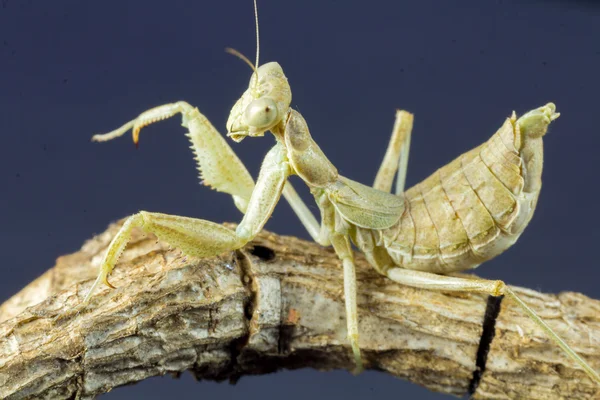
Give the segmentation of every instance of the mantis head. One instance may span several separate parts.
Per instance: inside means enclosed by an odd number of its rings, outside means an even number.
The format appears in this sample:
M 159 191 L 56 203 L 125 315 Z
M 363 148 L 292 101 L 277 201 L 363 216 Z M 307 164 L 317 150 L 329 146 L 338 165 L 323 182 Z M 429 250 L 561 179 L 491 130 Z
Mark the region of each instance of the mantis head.
M 286 118 L 291 101 L 291 90 L 280 64 L 272 62 L 259 66 L 259 28 L 257 4 L 254 0 L 254 9 L 256 32 L 256 60 L 254 64 L 243 55 L 236 50 L 228 48 L 227 52 L 239 58 L 250 66 L 254 72 L 251 78 L 248 88 L 232 108 L 227 123 L 228 136 L 238 143 L 247 136 L 256 137 L 263 136 L 266 131 L 274 129 Z
M 274 61 L 262 65 L 255 69 L 255 73 L 252 75 L 248 89 L 243 94 L 233 107 L 230 113 L 227 123 L 228 134 L 234 141 L 239 142 L 247 136 L 254 137 L 263 136 L 266 131 L 272 129 L 281 123 L 286 117 L 291 101 L 291 89 L 280 65 Z

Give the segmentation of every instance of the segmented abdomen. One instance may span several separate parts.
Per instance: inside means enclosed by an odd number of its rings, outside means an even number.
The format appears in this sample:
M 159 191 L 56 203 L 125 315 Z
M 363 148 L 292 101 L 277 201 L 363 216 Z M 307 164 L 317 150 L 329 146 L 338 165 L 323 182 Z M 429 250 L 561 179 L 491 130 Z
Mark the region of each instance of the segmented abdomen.
M 384 245 L 396 265 L 406 268 L 441 273 L 470 269 L 502 252 L 515 242 L 531 218 L 539 193 L 542 157 L 542 138 L 522 138 L 514 117 L 507 120 L 501 128 L 484 144 L 464 154 L 438 170 L 425 180 L 405 192 L 406 208 L 398 223 L 383 232 Z M 532 162 L 540 165 L 534 177 L 525 170 Z M 524 187 L 533 189 L 525 192 Z M 537 156 L 536 160 L 526 159 Z

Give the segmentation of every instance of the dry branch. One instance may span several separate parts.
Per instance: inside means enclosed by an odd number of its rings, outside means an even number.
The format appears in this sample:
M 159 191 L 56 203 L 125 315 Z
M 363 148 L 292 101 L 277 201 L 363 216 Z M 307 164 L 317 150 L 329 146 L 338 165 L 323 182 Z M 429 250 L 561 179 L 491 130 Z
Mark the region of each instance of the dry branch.
M 212 259 L 192 259 L 137 231 L 111 279 L 117 290 L 102 289 L 81 313 L 69 312 L 56 321 L 54 316 L 80 303 L 97 271 L 101 255 L 119 226 L 115 223 L 104 233 L 87 242 L 79 252 L 59 258 L 55 266 L 0 307 L 0 399 L 92 398 L 117 386 L 168 373 L 177 374 L 189 369 L 198 379 L 235 380 L 244 375 L 266 373 L 282 368 L 312 367 L 321 370 L 354 367 L 345 334 L 341 268 L 334 253 L 315 244 L 266 232 L 243 250 Z M 408 379 L 432 390 L 464 396 L 474 375 L 487 300 L 486 296 L 449 294 L 403 287 L 380 276 L 358 256 L 359 304 L 361 343 L 367 367 Z M 473 398 L 480 399 L 516 399 L 600 398 L 599 389 L 514 306 L 505 300 L 498 318 L 485 371 Z M 572 292 L 554 296 L 517 288 L 518 292 L 560 334 L 596 368 L 600 370 L 600 354 L 595 338 L 600 336 L 600 302 Z

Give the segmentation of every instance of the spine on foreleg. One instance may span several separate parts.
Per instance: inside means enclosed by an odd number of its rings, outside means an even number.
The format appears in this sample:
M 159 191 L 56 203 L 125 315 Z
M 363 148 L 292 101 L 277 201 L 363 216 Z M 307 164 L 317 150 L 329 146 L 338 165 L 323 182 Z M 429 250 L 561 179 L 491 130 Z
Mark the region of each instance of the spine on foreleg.
M 552 104 L 529 112 L 518 120 L 514 115 L 506 120 L 502 126 L 487 142 L 457 158 L 405 193 L 406 208 L 399 222 L 384 232 L 388 252 L 396 264 L 405 268 L 442 273 L 470 269 L 506 250 L 517 240 L 532 216 L 540 190 L 543 159 L 542 137 L 545 133 L 550 122 L 558 116 Z

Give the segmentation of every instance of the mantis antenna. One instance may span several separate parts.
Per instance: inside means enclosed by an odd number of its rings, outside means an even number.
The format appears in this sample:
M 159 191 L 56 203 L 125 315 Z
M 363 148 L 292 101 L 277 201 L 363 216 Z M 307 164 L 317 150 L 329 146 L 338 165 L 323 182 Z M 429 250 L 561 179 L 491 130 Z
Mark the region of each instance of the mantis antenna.
M 255 65 L 257 69 L 259 65 L 259 48 L 260 50 L 259 41 L 259 24 L 258 15 L 257 4 L 257 0 L 254 0 L 254 11 L 255 17 L 256 37 L 256 56 Z M 257 80 L 258 78 L 258 73 L 257 75 Z
M 235 49 L 227 47 L 225 50 L 226 52 L 235 56 L 239 58 L 252 68 L 254 72 L 255 80 L 254 88 L 258 88 L 258 73 L 257 69 L 259 65 L 259 26 L 257 6 L 257 2 L 258 1 L 254 0 L 254 13 L 255 17 L 256 37 L 256 59 L 254 64 L 244 55 L 240 52 Z
M 252 68 L 255 73 L 257 74 L 257 69 L 253 63 L 243 54 L 237 50 L 232 48 L 227 47 L 225 50 L 226 52 L 235 56 L 239 58 Z

